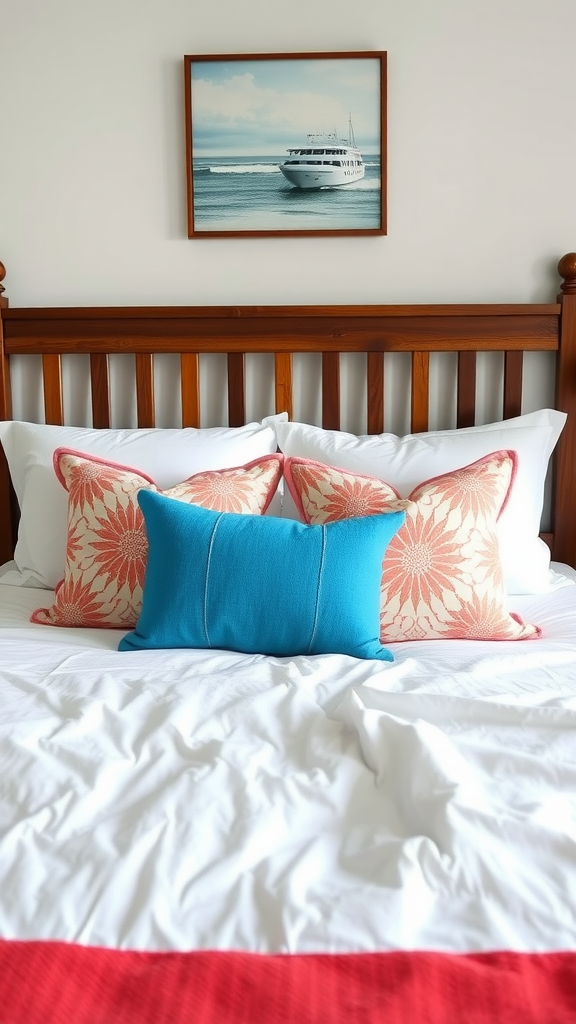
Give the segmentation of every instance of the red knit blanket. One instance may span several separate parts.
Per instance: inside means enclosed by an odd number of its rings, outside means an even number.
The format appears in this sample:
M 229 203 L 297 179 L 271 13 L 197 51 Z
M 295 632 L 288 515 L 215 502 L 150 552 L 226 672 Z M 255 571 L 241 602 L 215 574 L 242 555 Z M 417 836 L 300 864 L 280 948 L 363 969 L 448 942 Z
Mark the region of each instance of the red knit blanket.
M 265 955 L 236 952 L 177 952 L 157 953 L 122 951 L 51 942 L 0 942 L 0 1024 L 576 1024 L 576 953 L 523 954 L 504 952 L 477 954 L 449 954 L 425 952 L 399 952 L 355 954 Z

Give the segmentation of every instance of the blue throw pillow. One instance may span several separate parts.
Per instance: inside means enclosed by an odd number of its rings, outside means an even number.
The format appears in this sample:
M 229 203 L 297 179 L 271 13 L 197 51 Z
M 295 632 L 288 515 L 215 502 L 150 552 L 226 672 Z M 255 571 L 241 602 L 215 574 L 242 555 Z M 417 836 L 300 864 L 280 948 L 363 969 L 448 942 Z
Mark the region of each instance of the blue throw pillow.
M 280 656 L 333 653 L 391 661 L 393 655 L 379 644 L 379 623 L 381 568 L 385 549 L 405 519 L 403 511 L 313 525 L 282 519 L 216 512 L 181 502 L 144 489 L 137 495 L 145 520 L 149 546 L 142 609 L 136 628 L 120 640 L 120 651 L 156 648 L 213 648 Z

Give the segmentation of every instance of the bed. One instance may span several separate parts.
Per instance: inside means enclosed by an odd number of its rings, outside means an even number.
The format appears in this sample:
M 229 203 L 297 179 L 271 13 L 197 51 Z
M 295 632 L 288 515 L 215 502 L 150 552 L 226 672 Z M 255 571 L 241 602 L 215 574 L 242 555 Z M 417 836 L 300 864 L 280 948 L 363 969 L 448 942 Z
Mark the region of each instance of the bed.
M 562 257 L 557 302 L 507 305 L 13 308 L 5 297 L 0 263 L 0 787 L 0 1014 L 3 1024 L 101 1024 L 424 1022 L 574 1022 L 576 1014 L 576 473 L 576 253 Z M 441 546 L 454 534 L 440 577 L 401 561 L 403 537 L 422 520 Z M 388 359 L 397 352 L 409 363 L 406 437 L 385 432 Z M 178 365 L 178 427 L 157 426 L 155 372 L 166 354 Z M 215 355 L 224 363 L 225 425 L 205 426 L 202 360 Z M 554 407 L 525 410 L 526 363 L 537 352 L 553 365 Z M 118 354 L 132 358 L 135 424 L 115 424 L 112 366 Z M 500 411 L 489 423 L 478 421 L 478 368 L 485 353 L 498 355 Z M 347 357 L 362 374 L 365 430 L 342 429 Z M 448 356 L 453 427 L 430 430 L 439 352 Z M 127 562 L 112 561 L 101 537 L 122 525 Z M 254 357 L 263 359 L 255 383 L 267 406 L 255 420 L 248 415 Z M 312 381 L 318 382 L 309 423 L 295 416 Z M 36 423 L 26 414 L 31 389 L 42 399 Z M 428 535 L 420 528 L 411 549 L 421 558 Z M 310 355 L 314 373 L 296 369 Z

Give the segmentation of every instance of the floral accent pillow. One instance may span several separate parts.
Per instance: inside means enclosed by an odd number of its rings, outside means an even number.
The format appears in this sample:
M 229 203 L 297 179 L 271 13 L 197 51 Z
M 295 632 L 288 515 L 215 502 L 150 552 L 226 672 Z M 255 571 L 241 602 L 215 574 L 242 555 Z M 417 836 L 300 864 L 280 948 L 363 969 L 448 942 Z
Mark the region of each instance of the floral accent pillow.
M 46 625 L 134 628 L 140 613 L 148 546 L 143 516 L 136 497 L 141 489 L 159 491 L 153 480 L 139 471 L 65 448 L 58 448 L 54 454 L 54 466 L 57 477 L 68 492 L 68 521 L 65 575 L 56 588 L 53 606 L 37 609 L 31 616 L 32 621 Z M 259 515 L 265 512 L 276 490 L 282 474 L 283 456 L 276 454 L 259 457 L 241 467 L 201 472 L 162 492 L 165 496 L 213 510 Z
M 314 461 L 289 456 L 285 460 L 285 478 L 300 514 L 306 523 L 323 523 L 338 519 L 404 509 L 406 521 L 392 540 L 383 558 L 380 609 L 381 642 L 435 639 L 516 640 L 539 636 L 541 631 L 508 612 L 496 527 L 497 521 L 508 500 L 515 474 L 517 457 L 514 451 L 500 450 L 462 468 L 423 482 L 403 500 L 392 486 L 376 478 L 331 467 Z

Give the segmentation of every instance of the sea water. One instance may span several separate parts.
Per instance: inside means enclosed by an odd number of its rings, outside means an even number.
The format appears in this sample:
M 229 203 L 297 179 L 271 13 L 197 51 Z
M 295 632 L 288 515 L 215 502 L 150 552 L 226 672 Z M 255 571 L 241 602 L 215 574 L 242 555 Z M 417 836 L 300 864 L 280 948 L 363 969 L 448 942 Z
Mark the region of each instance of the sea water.
M 359 181 L 343 186 L 309 191 L 296 188 L 288 183 L 278 166 L 285 157 L 210 157 L 194 158 L 193 165 L 194 231 L 284 231 L 378 229 L 381 225 L 381 185 L 380 162 L 377 156 L 365 158 L 365 177 Z

